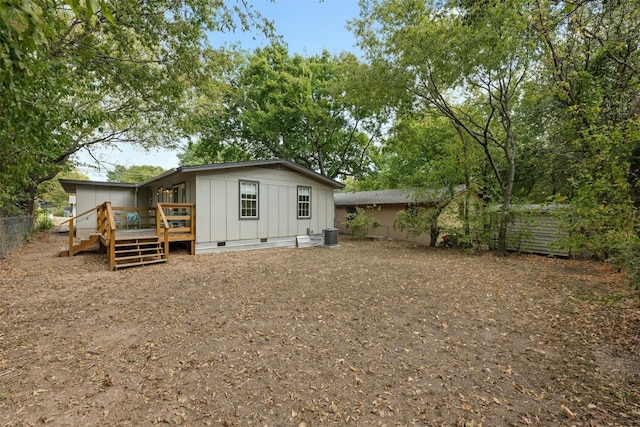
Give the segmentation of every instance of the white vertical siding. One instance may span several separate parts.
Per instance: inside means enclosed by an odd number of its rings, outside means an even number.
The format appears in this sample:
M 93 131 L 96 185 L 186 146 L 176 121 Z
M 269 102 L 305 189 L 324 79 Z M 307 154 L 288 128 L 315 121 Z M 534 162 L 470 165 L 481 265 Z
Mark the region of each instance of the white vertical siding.
M 236 240 L 240 239 L 239 201 L 239 185 L 238 181 L 229 180 L 223 181 L 226 189 L 224 196 L 220 198 L 221 203 L 221 207 L 225 209 L 224 219 L 215 217 L 210 218 L 211 226 L 220 232 L 216 233 L 214 241 Z
M 278 235 L 288 235 L 289 225 L 289 221 L 290 223 L 288 212 L 290 208 L 289 204 L 290 196 L 289 194 L 291 189 L 290 187 L 279 186 L 278 189 L 278 205 L 276 209 L 275 215 L 277 215 L 278 225 Z
M 77 202 L 76 213 L 80 214 L 96 207 L 108 201 L 115 207 L 131 206 L 135 206 L 135 189 L 130 187 L 122 188 L 108 186 L 86 185 L 76 185 L 76 198 Z M 96 212 L 94 211 L 88 215 L 83 216 L 75 225 L 77 231 L 76 235 L 79 237 L 86 237 L 95 231 L 97 223 Z
M 243 241 L 292 237 L 306 233 L 309 227 L 315 233 L 320 233 L 324 228 L 334 227 L 333 196 L 333 189 L 302 174 L 291 171 L 252 167 L 238 169 L 201 172 L 196 179 L 196 242 L 202 246 L 216 247 L 218 242 Z M 239 215 L 239 180 L 257 181 L 259 185 L 259 218 L 240 220 Z M 310 219 L 297 219 L 297 186 L 308 186 L 312 188 L 311 204 L 312 214 Z

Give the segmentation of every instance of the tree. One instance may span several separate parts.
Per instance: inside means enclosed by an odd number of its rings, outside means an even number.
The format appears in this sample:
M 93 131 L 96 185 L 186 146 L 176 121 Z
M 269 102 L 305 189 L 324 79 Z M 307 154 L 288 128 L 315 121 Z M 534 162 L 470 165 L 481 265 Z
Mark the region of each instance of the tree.
M 409 95 L 407 102 L 432 106 L 451 121 L 459 130 L 482 149 L 501 194 L 501 213 L 497 252 L 504 255 L 506 249 L 506 232 L 516 170 L 517 145 L 514 136 L 517 125 L 514 112 L 521 95 L 522 84 L 530 77 L 538 48 L 527 26 L 527 11 L 519 1 L 488 1 L 478 5 L 472 2 L 467 6 L 458 2 L 427 2 L 416 0 L 389 0 L 385 1 L 362 1 L 361 18 L 352 24 L 371 61 L 383 63 L 393 70 L 394 81 L 388 86 L 401 86 Z
M 379 135 L 384 116 L 382 111 L 370 100 L 367 104 L 357 89 L 357 83 L 370 70 L 352 54 L 331 55 L 327 52 L 307 58 L 297 55 L 290 56 L 287 47 L 281 44 L 274 44 L 251 53 L 231 78 L 236 86 L 224 93 L 224 111 L 214 110 L 202 127 L 203 137 L 193 151 L 196 158 L 204 159 L 237 157 L 258 158 L 286 158 L 331 178 L 349 175 L 358 175 L 368 168 L 370 161 L 369 153 L 373 142 Z
M 383 143 L 379 154 L 376 159 L 378 174 L 368 179 L 376 181 L 377 188 L 393 188 L 454 187 L 461 184 L 470 184 L 473 165 L 481 160 L 475 152 L 470 155 L 469 150 L 474 151 L 474 147 L 469 147 L 466 140 L 462 138 L 450 121 L 433 110 L 410 111 L 398 117 Z
M 575 251 L 607 258 L 637 273 L 639 264 L 637 249 L 640 245 L 637 224 L 637 210 L 640 206 L 640 103 L 637 95 L 640 89 L 640 1 L 622 1 L 549 2 L 540 0 L 535 2 L 536 12 L 533 25 L 544 44 L 543 62 L 545 73 L 541 74 L 539 85 L 546 88 L 549 94 L 546 114 L 555 118 L 553 125 L 548 131 L 565 163 L 571 188 L 569 194 L 560 194 L 572 205 L 565 223 L 572 236 L 565 242 Z M 636 283 L 640 283 L 640 276 L 635 276 Z
M 207 53 L 206 40 L 208 31 L 223 31 L 239 25 L 244 28 L 259 22 L 243 0 L 232 3 L 207 0 L 156 1 L 139 3 L 123 0 L 105 1 L 47 0 L 40 2 L 10 0 L 0 10 L 0 85 L 3 95 L 0 99 L 0 117 L 4 128 L 0 138 L 0 214 L 23 212 L 32 213 L 35 193 L 40 184 L 56 176 L 76 152 L 96 146 L 131 142 L 147 148 L 159 145 L 169 146 L 180 137 L 179 124 L 187 113 L 185 101 L 192 88 L 203 81 L 202 59 Z
M 143 165 L 135 165 L 128 167 L 121 165 L 115 165 L 114 169 L 107 172 L 107 180 L 110 182 L 142 183 L 150 179 L 159 175 L 164 172 L 163 168 L 157 166 Z
M 409 112 L 397 119 L 388 139 L 384 143 L 380 160 L 377 164 L 381 172 L 374 178 L 382 188 L 414 188 L 418 190 L 414 192 L 416 205 L 425 200 L 435 200 L 429 207 L 418 207 L 401 212 L 396 220 L 396 226 L 402 230 L 408 230 L 413 236 L 428 232 L 431 236 L 430 245 L 434 247 L 441 231 L 440 215 L 456 196 L 460 190 L 460 185 L 464 185 L 465 190 L 461 209 L 463 226 L 459 233 L 464 236 L 469 236 L 471 230 L 469 214 L 471 210 L 470 194 L 481 186 L 479 170 L 482 162 L 482 154 L 477 147 L 470 144 L 465 135 L 453 126 L 450 120 L 433 110 Z
M 63 209 L 65 207 L 69 205 L 69 195 L 62 187 L 62 186 L 56 178 L 43 183 L 38 187 L 37 198 L 41 203 L 46 205 L 53 209 L 56 212 L 60 213 Z M 89 177 L 74 168 L 72 169 L 63 171 L 59 173 L 58 177 L 61 178 L 77 180 L 89 180 Z

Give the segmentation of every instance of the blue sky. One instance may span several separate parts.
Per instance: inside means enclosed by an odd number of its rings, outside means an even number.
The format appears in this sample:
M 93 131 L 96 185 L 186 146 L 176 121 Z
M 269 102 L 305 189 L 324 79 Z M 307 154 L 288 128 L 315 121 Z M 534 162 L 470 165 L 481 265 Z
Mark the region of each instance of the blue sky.
M 306 56 L 310 56 L 321 53 L 323 49 L 335 54 L 345 51 L 359 53 L 359 49 L 355 46 L 356 40 L 352 33 L 345 28 L 348 21 L 359 16 L 358 0 L 290 0 L 277 0 L 273 2 L 266 0 L 253 0 L 252 4 L 266 18 L 274 22 L 276 31 L 288 45 L 290 53 L 296 53 Z M 118 150 L 94 150 L 94 156 L 108 164 L 118 163 L 125 166 L 142 165 L 155 165 L 168 169 L 179 166 L 176 152 L 158 149 L 148 153 L 130 146 L 125 146 Z M 215 46 L 237 43 L 244 49 L 251 50 L 269 43 L 259 32 L 239 33 L 211 34 L 210 43 Z M 98 171 L 81 166 L 80 171 L 94 180 L 106 180 L 106 170 Z M 78 157 L 81 162 L 94 163 L 89 154 L 81 153 Z
M 356 52 L 355 38 L 346 28 L 346 22 L 359 16 L 358 0 L 292 0 L 277 0 L 273 2 L 266 0 L 253 0 L 252 5 L 267 19 L 274 21 L 277 34 L 282 35 L 289 48 L 290 52 L 305 55 L 312 55 L 321 53 L 324 48 L 333 53 L 345 51 Z M 267 44 L 266 39 L 255 32 L 248 34 L 239 32 L 230 34 L 216 34 L 211 36 L 210 41 L 215 45 L 225 42 L 239 41 L 244 48 L 250 49 Z

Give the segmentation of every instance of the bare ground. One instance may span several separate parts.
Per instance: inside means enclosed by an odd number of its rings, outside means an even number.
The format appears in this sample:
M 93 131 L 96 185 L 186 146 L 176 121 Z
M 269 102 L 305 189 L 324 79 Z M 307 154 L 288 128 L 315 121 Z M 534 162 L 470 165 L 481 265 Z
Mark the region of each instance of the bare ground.
M 287 249 L 191 256 L 184 253 L 173 254 L 167 264 L 109 272 L 103 255 L 88 252 L 69 259 L 55 256 L 67 237 L 45 235 L 0 262 L 0 425 L 256 425 L 285 426 L 350 425 L 569 426 L 640 425 L 640 304 L 620 274 L 606 264 L 531 256 L 498 258 L 490 254 L 427 249 L 406 243 L 349 241 L 341 237 L 340 248 Z

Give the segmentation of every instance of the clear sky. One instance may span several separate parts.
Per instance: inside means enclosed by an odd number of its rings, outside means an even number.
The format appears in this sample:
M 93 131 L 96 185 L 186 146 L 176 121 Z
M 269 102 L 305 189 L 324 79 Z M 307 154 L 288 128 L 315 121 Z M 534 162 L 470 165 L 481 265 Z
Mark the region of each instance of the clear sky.
M 266 18 L 274 22 L 276 31 L 288 45 L 290 53 L 296 53 L 307 56 L 318 54 L 324 49 L 336 54 L 345 51 L 356 53 L 360 52 L 355 45 L 355 37 L 346 28 L 346 22 L 359 16 L 358 0 L 278 0 L 274 2 L 266 0 L 252 0 L 252 5 Z M 106 164 L 120 164 L 125 166 L 142 165 L 152 165 L 170 169 L 178 166 L 176 152 L 158 149 L 147 153 L 130 146 L 123 146 L 118 150 L 96 150 L 92 151 L 95 156 Z M 241 33 L 211 34 L 210 42 L 214 47 L 226 44 L 239 43 L 241 48 L 249 50 L 265 45 L 269 42 L 259 32 Z M 106 180 L 106 170 L 97 170 L 80 166 L 80 171 L 94 180 Z M 82 162 L 96 164 L 87 153 L 80 153 L 78 159 Z

